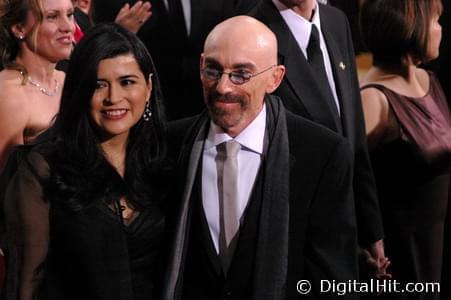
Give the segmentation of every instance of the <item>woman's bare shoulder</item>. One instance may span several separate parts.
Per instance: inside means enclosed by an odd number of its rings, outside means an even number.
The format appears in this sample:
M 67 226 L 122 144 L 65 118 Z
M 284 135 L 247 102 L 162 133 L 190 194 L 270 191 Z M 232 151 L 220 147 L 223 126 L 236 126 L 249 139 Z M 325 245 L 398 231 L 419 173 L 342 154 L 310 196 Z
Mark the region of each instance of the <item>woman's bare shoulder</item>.
M 25 109 L 23 102 L 27 100 L 27 95 L 23 84 L 22 83 L 22 77 L 19 72 L 12 70 L 2 70 L 0 73 L 0 107 L 1 109 L 0 114 L 6 113 L 10 113 L 12 108 L 19 108 L 13 112 L 15 113 L 19 113 Z
M 55 76 L 58 82 L 62 85 L 64 82 L 64 81 L 66 75 L 63 71 L 57 70 L 55 70 Z

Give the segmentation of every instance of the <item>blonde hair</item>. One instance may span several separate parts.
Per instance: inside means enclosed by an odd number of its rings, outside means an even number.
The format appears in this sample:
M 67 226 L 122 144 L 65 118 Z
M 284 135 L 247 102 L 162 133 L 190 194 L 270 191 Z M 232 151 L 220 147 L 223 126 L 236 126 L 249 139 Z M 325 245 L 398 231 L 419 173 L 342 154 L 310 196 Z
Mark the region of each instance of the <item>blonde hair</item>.
M 32 31 L 32 37 L 35 45 L 37 45 L 37 33 L 39 30 L 40 25 L 43 19 L 43 9 L 42 0 L 0 0 L 0 69 L 14 69 L 23 72 L 23 74 L 27 74 L 25 67 L 15 62 L 15 60 L 20 51 L 20 45 L 21 41 L 13 34 L 12 29 L 14 25 L 23 24 L 27 21 L 28 14 L 31 10 L 37 19 L 37 21 Z

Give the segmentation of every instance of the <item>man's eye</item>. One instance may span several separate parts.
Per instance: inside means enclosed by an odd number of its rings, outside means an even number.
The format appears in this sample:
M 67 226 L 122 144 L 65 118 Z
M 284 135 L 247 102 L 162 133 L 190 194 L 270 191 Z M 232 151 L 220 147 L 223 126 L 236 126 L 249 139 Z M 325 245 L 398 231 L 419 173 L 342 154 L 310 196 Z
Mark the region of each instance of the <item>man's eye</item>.
M 240 71 L 233 71 L 231 74 L 231 76 L 239 78 L 248 79 L 253 75 L 250 72 L 242 70 L 238 70 Z
M 245 76 L 243 74 L 239 73 L 232 72 L 231 75 L 231 77 L 239 79 L 245 78 Z
M 220 70 L 207 68 L 206 67 L 205 72 L 208 76 L 215 77 L 219 77 L 219 74 L 222 72 L 218 71 Z
M 250 71 L 242 69 L 237 70 L 233 71 L 233 73 L 236 73 L 241 75 L 245 77 L 250 76 L 253 74 Z

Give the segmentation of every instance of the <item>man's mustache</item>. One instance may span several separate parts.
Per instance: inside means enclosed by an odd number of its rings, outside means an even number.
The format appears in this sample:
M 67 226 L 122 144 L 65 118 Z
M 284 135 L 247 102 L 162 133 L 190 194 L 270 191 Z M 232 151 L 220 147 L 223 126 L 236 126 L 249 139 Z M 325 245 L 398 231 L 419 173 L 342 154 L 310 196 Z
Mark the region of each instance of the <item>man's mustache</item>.
M 210 104 L 212 104 L 215 102 L 234 103 L 239 103 L 244 104 L 244 100 L 242 96 L 229 93 L 225 94 L 221 94 L 216 92 L 212 92 L 208 94 L 207 99 Z

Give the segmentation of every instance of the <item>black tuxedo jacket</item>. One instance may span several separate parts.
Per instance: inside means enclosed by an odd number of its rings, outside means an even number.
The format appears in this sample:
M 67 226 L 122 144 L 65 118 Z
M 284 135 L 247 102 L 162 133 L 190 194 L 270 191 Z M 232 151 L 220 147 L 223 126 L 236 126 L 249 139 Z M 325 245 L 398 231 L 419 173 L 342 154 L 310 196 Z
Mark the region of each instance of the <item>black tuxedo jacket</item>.
M 313 288 L 310 299 L 318 299 L 320 280 L 326 279 L 342 281 L 357 278 L 357 246 L 354 204 L 352 193 L 352 156 L 350 148 L 346 140 L 329 130 L 287 111 L 285 120 L 288 145 L 286 153 L 277 149 L 280 145 L 270 146 L 264 164 L 269 164 L 271 152 L 277 162 L 287 159 L 286 181 L 280 181 L 274 171 L 269 172 L 270 184 L 287 185 L 287 194 L 274 194 L 264 190 L 261 208 L 254 266 L 252 273 L 253 284 L 250 299 L 296 299 L 299 295 L 296 289 L 296 282 L 303 279 L 311 280 Z M 178 169 L 177 184 L 174 189 L 179 202 L 173 216 L 167 219 L 175 234 L 169 255 L 168 271 L 163 287 L 164 299 L 182 299 L 180 292 L 183 285 L 184 268 L 189 235 L 192 213 L 191 195 L 196 178 L 199 162 L 202 158 L 203 148 L 210 120 L 204 112 L 203 116 L 180 120 L 169 125 L 169 134 L 170 148 L 173 156 L 178 157 Z M 269 96 L 270 101 L 280 101 L 277 97 Z M 270 205 L 271 209 L 267 212 L 263 205 Z M 288 238 L 280 243 L 281 235 Z M 265 181 L 262 185 L 266 188 L 269 182 Z M 344 299 L 354 299 L 351 294 Z M 337 295 L 329 294 L 333 300 Z M 274 229 L 268 231 L 267 226 Z
M 349 142 L 354 154 L 354 177 L 353 182 L 360 246 L 366 246 L 382 238 L 383 232 L 374 179 L 368 154 L 360 96 L 352 40 L 347 19 L 341 11 L 333 7 L 320 4 L 321 29 L 325 39 L 330 57 L 338 97 L 340 105 L 343 133 Z M 286 23 L 271 0 L 262 0 L 258 6 L 250 12 L 250 15 L 262 21 L 276 34 L 278 41 L 278 47 L 279 63 L 285 65 L 287 71 L 285 78 L 275 94 L 280 96 L 286 108 L 292 112 L 337 131 L 332 114 L 327 104 L 326 96 L 319 87 L 305 57 Z

